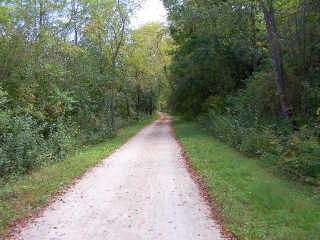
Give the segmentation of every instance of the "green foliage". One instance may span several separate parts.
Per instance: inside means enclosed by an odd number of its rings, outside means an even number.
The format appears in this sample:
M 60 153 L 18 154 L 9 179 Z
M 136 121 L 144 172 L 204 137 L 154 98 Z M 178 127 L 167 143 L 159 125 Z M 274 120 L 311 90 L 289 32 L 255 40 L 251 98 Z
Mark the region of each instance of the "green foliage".
M 320 6 L 318 2 L 269 0 L 247 1 L 241 0 L 219 1 L 189 1 L 163 0 L 168 12 L 170 33 L 177 46 L 172 52 L 173 60 L 170 69 L 169 81 L 173 90 L 169 100 L 171 109 L 186 119 L 197 119 L 208 127 L 214 136 L 241 151 L 252 156 L 258 155 L 268 159 L 270 163 L 287 173 L 313 183 L 318 183 L 320 178 L 319 159 L 319 117 L 317 113 L 320 100 L 320 75 L 319 20 Z M 275 62 L 277 43 L 280 49 Z M 274 25 L 270 35 L 270 25 L 274 19 Z M 282 83 L 278 78 L 284 78 Z
M 320 129 L 306 126 L 297 132 L 287 129 L 279 128 L 280 123 L 275 126 L 265 124 L 256 126 L 254 120 L 250 121 L 246 116 L 235 114 L 222 115 L 211 112 L 207 122 L 207 126 L 213 136 L 242 152 L 250 156 L 260 157 L 268 159 L 270 164 L 281 169 L 286 173 L 292 176 L 302 178 L 307 182 L 317 184 L 320 182 L 320 161 L 319 156 L 320 150 L 319 139 Z
M 41 164 L 40 159 L 44 157 L 47 149 L 45 141 L 40 133 L 40 129 L 35 120 L 30 116 L 18 116 L 14 113 L 5 112 L 1 112 L 0 123 L 1 142 L 0 153 L 1 151 L 0 170 L 0 177 L 7 177 L 11 174 L 16 173 L 24 173 L 35 167 L 39 166 Z
M 31 115 L 18 115 L 17 112 L 6 112 L 4 111 L 0 113 L 0 134 L 1 143 L 0 152 L 1 156 L 0 161 L 0 178 L 7 178 L 14 174 L 24 174 L 35 168 L 39 167 L 46 162 L 62 158 L 77 145 L 76 131 L 68 122 L 60 120 L 53 124 L 48 125 L 48 123 L 38 123 Z M 48 134 L 43 133 L 49 129 Z
M 94 145 L 84 146 L 76 151 L 74 151 L 61 161 L 57 162 L 48 162 L 43 168 L 35 170 L 29 175 L 23 176 L 17 179 L 13 179 L 5 184 L 0 181 L 0 239 L 5 238 L 10 230 L 11 223 L 20 221 L 39 211 L 50 199 L 82 174 L 88 169 L 99 163 L 117 148 L 146 124 L 152 121 L 156 116 L 152 118 L 149 118 L 133 125 L 121 129 L 113 139 Z M 62 133 L 60 137 L 66 137 Z
M 0 85 L 0 110 L 6 109 L 5 108 L 5 107 L 8 103 L 9 101 L 7 92 L 3 91 L 2 87 Z
M 9 15 L 9 8 L 5 6 L 1 5 L 0 6 L 0 24 L 4 25 L 8 24 L 10 18 Z
M 300 127 L 300 131 L 294 131 L 287 123 L 284 117 L 280 118 L 274 117 L 280 110 L 280 105 L 274 84 L 271 80 L 273 74 L 264 72 L 256 72 L 247 82 L 246 88 L 239 90 L 237 94 L 228 96 L 225 100 L 223 110 L 212 109 L 206 119 L 202 119 L 202 123 L 206 125 L 212 135 L 249 156 L 257 156 L 266 158 L 272 164 L 292 176 L 302 178 L 307 182 L 316 183 L 320 180 L 320 164 L 318 156 L 320 150 L 319 127 L 312 121 Z
M 129 15 L 136 8 L 136 3 L 130 0 L 124 1 L 103 0 L 99 1 L 36 1 L 2 1 L 0 5 L 0 83 L 0 177 L 6 180 L 15 175 L 25 174 L 47 162 L 61 160 L 71 151 L 84 144 L 101 142 L 114 136 L 118 129 L 149 116 L 158 108 L 158 101 L 165 96 L 160 91 L 167 82 L 163 68 L 171 60 L 167 53 L 170 40 L 163 26 L 156 24 L 150 24 L 134 31 L 129 30 Z
M 49 134 L 47 138 L 48 149 L 49 155 L 51 155 L 53 159 L 61 159 L 65 157 L 66 157 L 67 153 L 71 152 L 76 146 L 77 148 L 79 144 L 79 140 L 78 138 L 80 133 L 80 129 L 77 129 L 77 126 L 73 123 L 71 119 L 68 120 L 62 119 L 57 120 L 55 123 L 50 125 Z M 44 161 L 48 161 L 48 159 L 44 159 Z
M 276 175 L 270 172 L 270 167 L 268 161 L 249 158 L 235 151 L 227 145 L 212 138 L 207 129 L 202 127 L 198 123 L 186 122 L 176 119 L 173 123 L 177 136 L 183 145 L 191 164 L 205 182 L 210 195 L 214 198 L 216 204 L 214 207 L 218 209 L 217 213 L 222 218 L 225 229 L 232 232 L 240 239 L 253 240 L 277 240 L 281 239 L 300 240 L 306 239 L 315 240 L 319 239 L 320 210 L 319 205 L 320 195 L 319 188 L 301 184 Z M 223 130 L 215 129 L 224 135 L 224 131 L 231 127 L 230 122 L 236 122 L 227 118 L 215 117 L 214 121 L 219 121 L 219 126 Z M 247 134 L 255 133 L 255 131 L 249 131 L 245 129 Z M 226 127 L 222 125 L 225 121 L 229 121 Z M 247 136 L 246 139 L 254 139 L 255 137 Z

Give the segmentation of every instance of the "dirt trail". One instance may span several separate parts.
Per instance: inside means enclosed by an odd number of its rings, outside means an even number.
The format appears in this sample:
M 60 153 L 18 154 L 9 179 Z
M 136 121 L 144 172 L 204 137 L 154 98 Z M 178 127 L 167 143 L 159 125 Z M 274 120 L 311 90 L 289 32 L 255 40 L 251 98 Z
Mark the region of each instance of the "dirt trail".
M 156 239 L 171 240 L 191 240 L 204 239 L 217 240 L 222 238 L 218 227 L 210 217 L 210 209 L 201 197 L 197 186 L 190 177 L 180 153 L 180 148 L 171 133 L 170 119 L 162 114 L 160 119 L 146 127 L 109 157 L 86 174 L 65 194 L 56 201 L 43 212 L 42 216 L 28 223 L 14 239 L 37 240 L 92 240 L 97 239 L 120 240 L 152 240 Z

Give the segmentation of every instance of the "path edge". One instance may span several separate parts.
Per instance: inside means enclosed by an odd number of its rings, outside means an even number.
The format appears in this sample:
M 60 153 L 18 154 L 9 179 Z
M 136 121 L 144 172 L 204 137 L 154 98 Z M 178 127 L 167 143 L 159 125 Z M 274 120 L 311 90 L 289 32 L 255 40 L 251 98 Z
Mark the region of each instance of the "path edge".
M 235 234 L 228 230 L 224 226 L 224 219 L 219 214 L 217 201 L 209 193 L 208 185 L 206 181 L 200 177 L 199 173 L 191 163 L 190 158 L 184 147 L 182 143 L 176 134 L 171 115 L 166 115 L 171 118 L 169 122 L 170 128 L 170 133 L 176 141 L 179 146 L 179 151 L 190 177 L 197 186 L 201 197 L 205 202 L 209 208 L 210 212 L 210 218 L 214 220 L 218 227 L 222 236 L 226 240 L 240 240 L 240 237 L 235 235 Z
M 158 113 L 158 117 L 153 120 L 142 127 L 131 136 L 123 143 L 118 146 L 114 149 L 107 155 L 98 162 L 92 166 L 83 171 L 80 175 L 71 179 L 69 185 L 68 183 L 65 187 L 54 194 L 48 197 L 48 201 L 44 204 L 35 212 L 31 215 L 23 219 L 17 220 L 11 222 L 8 228 L 9 229 L 3 240 L 17 240 L 16 235 L 20 233 L 23 227 L 25 227 L 28 223 L 32 222 L 37 218 L 41 217 L 45 210 L 55 202 L 65 195 L 69 190 L 87 174 L 95 168 L 102 164 L 104 160 L 108 158 L 122 147 L 128 143 L 129 141 L 146 128 L 151 125 L 162 117 L 162 115 Z M 2 240 L 1 238 L 0 236 L 0 240 Z

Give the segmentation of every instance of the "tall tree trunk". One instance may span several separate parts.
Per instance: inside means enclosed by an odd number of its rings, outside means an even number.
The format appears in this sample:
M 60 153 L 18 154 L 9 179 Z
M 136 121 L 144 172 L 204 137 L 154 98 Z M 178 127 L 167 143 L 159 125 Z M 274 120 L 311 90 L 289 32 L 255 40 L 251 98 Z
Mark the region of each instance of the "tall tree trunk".
M 42 27 L 44 22 L 44 9 L 42 0 L 40 0 L 39 3 L 40 7 L 39 12 L 39 29 L 41 30 Z
M 114 59 L 112 63 L 112 78 L 111 95 L 111 124 L 113 131 L 115 128 L 115 110 L 114 106 L 115 96 L 115 88 L 116 72 L 116 59 Z
M 297 57 L 301 52 L 301 34 L 299 34 L 299 26 L 300 28 L 298 17 L 299 19 L 298 13 L 299 15 L 299 10 L 298 12 L 299 7 L 299 3 L 297 0 L 296 5 L 296 11 L 294 15 L 295 15 L 295 39 L 297 46 L 297 50 L 296 54 L 293 54 L 295 59 L 296 65 L 296 72 L 300 72 L 301 60 L 301 58 Z
M 74 36 L 74 44 L 77 45 L 78 45 L 78 33 L 77 16 L 77 5 L 76 0 L 72 0 L 72 16 L 73 20 Z
M 112 88 L 111 107 L 111 124 L 113 131 L 115 128 L 115 111 L 114 107 L 115 103 L 114 104 L 115 98 L 115 90 L 116 72 L 116 63 L 120 48 L 124 39 L 125 26 L 125 21 L 122 21 L 122 25 L 120 34 L 121 34 L 119 42 L 117 42 L 116 48 L 114 54 L 112 58 Z
M 251 7 L 250 5 L 251 23 L 251 34 L 252 34 L 251 38 L 252 46 L 254 50 L 254 55 L 252 64 L 253 66 L 253 71 L 255 72 L 257 68 L 257 59 L 256 61 L 257 55 L 256 37 L 256 18 L 255 20 L 256 13 L 256 9 L 255 2 L 252 2 Z
M 150 99 L 151 103 L 150 101 L 150 107 L 151 107 L 149 112 L 150 114 L 151 115 L 152 115 L 154 107 L 153 100 L 153 90 L 151 87 L 151 94 Z
M 130 120 L 131 117 L 130 110 L 129 99 L 126 93 L 126 101 L 127 115 Z
M 137 105 L 136 110 L 137 108 L 137 116 L 139 121 L 140 117 L 140 85 L 138 85 L 137 88 Z
M 306 63 L 306 36 L 307 38 L 306 29 L 305 19 L 306 13 L 306 1 L 304 0 L 303 5 L 303 11 L 302 22 L 303 32 L 302 30 L 303 34 L 303 64 L 304 76 L 307 76 L 307 73 L 308 67 Z
M 319 47 L 317 52 L 318 58 L 318 67 L 320 70 L 320 47 Z M 320 39 L 319 37 L 319 41 L 320 43 Z
M 320 32 L 320 6 L 319 6 L 317 11 L 318 17 L 318 33 Z M 317 53 L 318 57 L 317 55 L 318 59 L 318 66 L 320 70 L 320 47 L 318 47 Z M 319 33 L 318 36 L 318 41 L 320 44 L 320 38 Z
M 293 120 L 293 110 L 289 108 L 289 105 L 286 98 L 284 90 L 285 90 L 285 84 L 283 74 L 283 69 L 281 52 L 279 40 L 277 35 L 278 35 L 274 17 L 272 5 L 272 1 L 269 1 L 270 5 L 269 10 L 267 9 L 263 0 L 258 0 L 259 5 L 263 12 L 266 25 L 267 29 L 268 39 L 270 47 L 271 58 L 274 71 L 275 81 L 277 88 L 278 93 L 280 100 L 281 108 L 283 113 L 292 124 L 295 125 L 295 123 Z
M 75 45 L 78 45 L 78 29 L 76 23 L 75 25 L 75 30 L 74 28 L 75 36 Z
M 128 118 L 130 119 L 131 116 L 130 111 L 129 96 L 128 98 L 129 94 L 129 93 L 127 81 L 124 81 L 123 92 L 125 97 L 126 105 L 126 110 Z
M 45 11 L 42 0 L 39 0 L 39 16 L 38 29 L 39 33 L 38 37 L 41 44 L 43 40 L 44 23 L 44 19 Z

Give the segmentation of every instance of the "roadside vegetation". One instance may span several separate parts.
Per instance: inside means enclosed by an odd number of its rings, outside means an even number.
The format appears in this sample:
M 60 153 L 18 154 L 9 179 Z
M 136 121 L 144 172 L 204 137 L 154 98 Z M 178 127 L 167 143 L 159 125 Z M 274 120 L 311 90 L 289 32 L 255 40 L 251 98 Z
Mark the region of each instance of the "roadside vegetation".
M 168 104 L 172 112 L 190 120 L 198 120 L 207 127 L 212 135 L 249 156 L 256 156 L 267 160 L 293 179 L 315 185 L 320 184 L 320 11 L 320 1 L 272 0 L 259 0 L 251 1 L 243 0 L 189 1 L 163 0 L 168 12 L 169 28 L 176 47 L 172 50 L 173 59 L 170 67 L 169 81 L 172 89 Z
M 166 29 L 159 23 L 151 23 L 136 29 L 130 29 L 130 19 L 138 7 L 138 1 L 122 0 L 73 0 L 67 1 L 40 0 L 32 1 L 22 0 L 6 1 L 0 1 L 0 220 L 0 238 L 5 234 L 11 224 L 15 221 L 21 220 L 37 212 L 51 197 L 69 184 L 87 169 L 93 166 L 105 157 L 149 120 L 156 109 L 163 105 L 169 91 L 167 78 L 164 70 L 170 62 L 168 51 L 171 47 L 171 40 Z
M 246 239 L 319 239 L 315 229 L 320 229 L 319 222 L 320 146 L 320 2 L 316 0 L 195 0 L 191 1 L 163 0 L 168 16 L 168 25 L 151 23 L 136 29 L 130 29 L 130 19 L 141 2 L 132 0 L 5 0 L 0 2 L 0 204 L 1 232 L 14 220 L 21 219 L 36 211 L 52 195 L 123 142 L 135 128 L 125 127 L 149 118 L 158 110 L 167 111 L 198 123 L 175 122 L 178 136 L 185 146 L 194 166 L 206 180 L 212 195 L 222 204 L 221 213 L 229 230 Z M 116 139 L 118 129 L 127 128 Z M 207 130 L 199 130 L 199 125 Z M 228 147 L 236 149 L 241 155 Z
M 320 1 L 270 0 L 226 0 L 206 1 L 202 0 L 190 1 L 162 0 L 168 12 L 169 29 L 175 45 L 172 51 L 172 62 L 169 68 L 169 82 L 172 89 L 168 101 L 169 112 L 191 122 L 176 120 L 174 126 L 178 137 L 183 144 L 193 166 L 207 184 L 210 194 L 217 201 L 219 214 L 224 220 L 225 227 L 242 239 L 285 239 L 289 240 L 320 239 L 320 217 L 320 91 Z
M 53 163 L 49 163 L 40 169 L 33 171 L 31 174 L 21 177 L 17 180 L 12 180 L 5 185 L 0 186 L 0 238 L 4 239 L 10 228 L 16 222 L 21 221 L 28 217 L 32 216 L 40 211 L 42 207 L 46 205 L 51 199 L 68 186 L 89 169 L 99 163 L 116 149 L 124 143 L 140 129 L 158 116 L 156 115 L 153 117 L 117 131 L 117 136 L 102 143 L 86 146 L 79 150 L 71 154 L 59 162 Z
M 170 61 L 167 51 L 170 47 L 170 40 L 166 31 L 160 23 L 149 24 L 138 29 L 130 29 L 130 17 L 137 7 L 137 3 L 132 1 L 103 0 L 99 1 L 85 0 L 56 1 L 50 0 L 40 0 L 32 1 L 22 0 L 6 1 L 0 2 L 0 186 L 12 178 L 18 177 L 49 163 L 53 163 L 65 158 L 69 153 L 85 144 L 102 142 L 113 136 L 118 129 L 150 116 L 165 98 L 167 81 L 163 69 Z
M 183 146 L 191 164 L 201 178 L 206 184 L 210 195 L 215 200 L 218 214 L 223 220 L 223 224 L 226 229 L 242 239 L 251 240 L 267 239 L 272 240 L 286 239 L 295 240 L 315 240 L 319 239 L 320 220 L 320 192 L 318 188 L 296 183 L 275 173 L 273 174 L 268 162 L 260 159 L 246 157 L 231 148 L 227 145 L 213 138 L 207 130 L 198 124 L 175 119 L 173 123 L 176 134 Z

